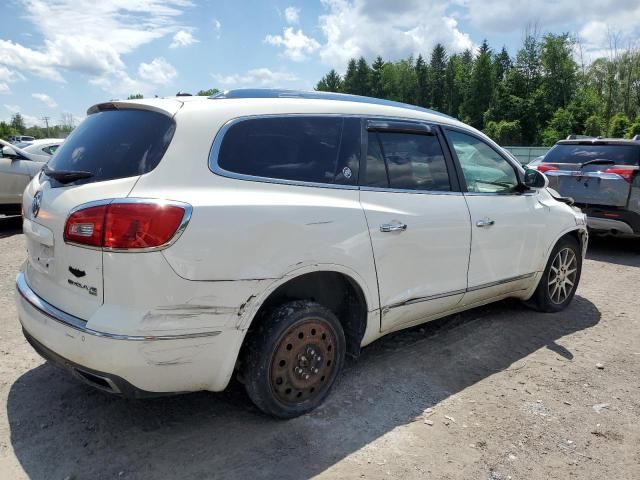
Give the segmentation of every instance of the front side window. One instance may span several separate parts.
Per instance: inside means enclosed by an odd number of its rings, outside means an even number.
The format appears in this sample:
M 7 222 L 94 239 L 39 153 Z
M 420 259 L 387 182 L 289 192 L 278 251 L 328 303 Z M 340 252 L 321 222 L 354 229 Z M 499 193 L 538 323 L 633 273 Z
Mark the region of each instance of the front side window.
M 292 117 L 255 118 L 241 121 L 231 126 L 222 139 L 218 155 L 218 166 L 226 171 L 245 175 L 285 180 L 346 185 L 357 185 L 360 150 L 360 120 L 355 118 L 290 116 Z
M 432 191 L 451 191 L 451 186 L 446 163 L 442 149 L 437 136 L 411 133 L 376 131 L 369 131 L 368 136 L 367 169 L 364 185 L 378 187 L 388 187 L 394 189 Z
M 514 167 L 491 147 L 479 138 L 456 131 L 447 130 L 447 136 L 459 160 L 468 191 L 480 193 L 510 193 L 515 192 L 519 183 Z

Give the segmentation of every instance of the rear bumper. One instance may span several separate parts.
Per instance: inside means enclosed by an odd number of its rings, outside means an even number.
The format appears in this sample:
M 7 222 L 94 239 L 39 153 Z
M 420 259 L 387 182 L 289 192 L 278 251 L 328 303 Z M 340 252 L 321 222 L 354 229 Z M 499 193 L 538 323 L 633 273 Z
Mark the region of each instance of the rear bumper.
M 203 390 L 219 391 L 225 388 L 231 376 L 244 333 L 238 329 L 221 330 L 204 334 L 135 336 L 96 331 L 86 327 L 86 323 L 57 309 L 38 296 L 28 285 L 21 272 L 16 280 L 16 299 L 19 318 L 27 339 L 38 353 L 47 359 L 66 368 L 87 383 L 106 391 L 127 396 L 140 397 L 156 394 Z
M 626 235 L 640 235 L 640 213 L 625 209 L 612 207 L 586 206 L 580 206 L 583 212 L 587 215 L 589 228 L 598 231 L 614 232 Z

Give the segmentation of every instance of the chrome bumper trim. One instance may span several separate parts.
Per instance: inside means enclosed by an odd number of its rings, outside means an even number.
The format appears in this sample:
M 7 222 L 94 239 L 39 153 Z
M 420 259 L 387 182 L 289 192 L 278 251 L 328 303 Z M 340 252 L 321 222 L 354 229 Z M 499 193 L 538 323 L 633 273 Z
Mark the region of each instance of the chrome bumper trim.
M 157 336 L 153 335 L 144 336 L 115 334 L 94 330 L 86 326 L 86 321 L 65 312 L 48 303 L 37 295 L 29 286 L 26 281 L 25 274 L 21 272 L 17 274 L 16 283 L 16 288 L 21 297 L 34 308 L 51 319 L 66 326 L 86 334 L 98 337 L 115 340 L 138 341 L 175 340 L 215 336 L 219 335 L 222 331 L 215 331 L 170 335 L 161 335 Z

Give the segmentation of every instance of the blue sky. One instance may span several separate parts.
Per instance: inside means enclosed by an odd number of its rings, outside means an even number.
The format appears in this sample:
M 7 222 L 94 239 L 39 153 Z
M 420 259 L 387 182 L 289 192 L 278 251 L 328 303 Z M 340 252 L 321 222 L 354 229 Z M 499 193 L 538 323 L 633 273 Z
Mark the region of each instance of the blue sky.
M 131 93 L 162 96 L 211 88 L 256 87 L 280 87 L 310 89 L 332 67 L 343 73 L 349 57 L 364 55 L 369 61 L 380 53 L 387 61 L 421 53 L 427 54 L 436 42 L 442 42 L 451 52 L 475 47 L 486 37 L 495 50 L 505 45 L 514 55 L 527 25 L 537 25 L 539 32 L 570 32 L 579 39 L 586 62 L 611 52 L 612 38 L 619 49 L 640 46 L 640 0 L 563 0 L 322 0 L 318 1 L 252 0 L 4 0 L 0 6 L 0 119 L 8 119 L 16 111 L 22 112 L 28 124 L 39 123 L 44 115 L 59 123 L 62 113 L 71 113 L 79 121 L 89 105 L 113 98 L 124 98 Z

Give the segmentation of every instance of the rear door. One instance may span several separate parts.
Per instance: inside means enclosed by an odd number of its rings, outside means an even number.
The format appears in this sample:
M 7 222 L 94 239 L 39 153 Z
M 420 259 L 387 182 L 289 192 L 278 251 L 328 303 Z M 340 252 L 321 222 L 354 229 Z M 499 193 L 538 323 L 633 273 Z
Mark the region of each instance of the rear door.
M 469 212 L 453 171 L 451 160 L 446 154 L 438 126 L 408 122 L 395 122 L 371 120 L 365 125 L 366 152 L 360 174 L 360 200 L 366 216 L 375 259 L 382 312 L 381 327 L 383 331 L 393 330 L 455 307 L 462 297 L 467 285 L 467 273 L 470 242 Z
M 640 145 L 608 143 L 589 142 L 562 144 L 557 145 L 549 151 L 537 168 L 545 173 L 549 179 L 550 187 L 558 191 L 561 195 L 573 198 L 577 203 L 585 205 L 597 205 L 623 207 L 627 205 L 633 179 L 638 173 L 640 162 Z
M 152 170 L 160 161 L 172 138 L 175 125 L 171 115 L 139 109 L 110 110 L 94 112 L 78 126 L 47 165 L 52 172 L 39 174 L 30 184 L 23 198 L 24 220 L 24 232 L 27 240 L 28 260 L 25 269 L 27 283 L 41 298 L 68 313 L 87 320 L 103 302 L 102 250 L 93 248 L 68 244 L 64 241 L 65 222 L 72 210 L 80 205 L 128 196 L 139 176 Z M 74 180 L 74 175 L 61 176 L 62 172 L 85 172 Z
M 31 170 L 29 165 L 33 163 L 29 160 L 16 158 L 4 157 L 0 157 L 0 204 L 20 204 L 22 194 L 31 177 Z

